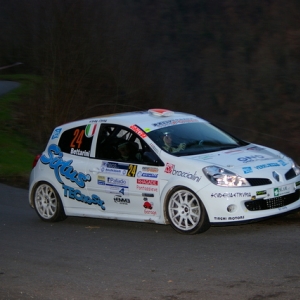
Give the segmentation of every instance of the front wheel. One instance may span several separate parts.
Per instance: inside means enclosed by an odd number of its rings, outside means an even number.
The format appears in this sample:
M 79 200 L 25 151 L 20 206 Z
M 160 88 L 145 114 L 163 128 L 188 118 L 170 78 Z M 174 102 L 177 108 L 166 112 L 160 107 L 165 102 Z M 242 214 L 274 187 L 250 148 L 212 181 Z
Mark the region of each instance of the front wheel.
M 170 195 L 167 200 L 167 216 L 173 229 L 174 229 L 178 232 L 185 234 L 194 234 L 204 232 L 210 228 L 210 223 L 204 206 L 199 197 L 190 190 L 183 187 L 179 187 L 174 189 Z
M 37 185 L 34 192 L 34 207 L 36 211 L 39 216 L 43 221 L 54 222 L 64 220 L 66 217 L 62 203 L 60 198 L 57 192 L 51 184 L 43 182 Z

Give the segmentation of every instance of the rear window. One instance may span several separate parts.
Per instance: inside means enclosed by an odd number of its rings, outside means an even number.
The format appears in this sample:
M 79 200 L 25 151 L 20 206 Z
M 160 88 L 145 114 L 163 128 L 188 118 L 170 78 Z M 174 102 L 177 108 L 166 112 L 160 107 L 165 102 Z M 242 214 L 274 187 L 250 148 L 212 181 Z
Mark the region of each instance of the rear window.
M 78 156 L 90 157 L 91 146 L 94 134 L 97 124 L 90 124 L 81 126 L 70 129 L 63 132 L 60 138 L 58 145 L 60 147 L 61 151 L 67 153 Z

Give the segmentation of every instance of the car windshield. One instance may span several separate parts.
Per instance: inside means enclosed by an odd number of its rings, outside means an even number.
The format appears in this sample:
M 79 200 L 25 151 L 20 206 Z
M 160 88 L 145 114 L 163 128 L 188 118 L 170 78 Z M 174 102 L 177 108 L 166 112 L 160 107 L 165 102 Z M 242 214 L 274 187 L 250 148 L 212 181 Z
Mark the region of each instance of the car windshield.
M 196 122 L 192 123 L 182 124 L 166 127 L 149 132 L 148 135 L 162 150 L 176 156 L 183 156 L 200 154 L 235 148 L 249 144 L 228 134 L 207 122 Z

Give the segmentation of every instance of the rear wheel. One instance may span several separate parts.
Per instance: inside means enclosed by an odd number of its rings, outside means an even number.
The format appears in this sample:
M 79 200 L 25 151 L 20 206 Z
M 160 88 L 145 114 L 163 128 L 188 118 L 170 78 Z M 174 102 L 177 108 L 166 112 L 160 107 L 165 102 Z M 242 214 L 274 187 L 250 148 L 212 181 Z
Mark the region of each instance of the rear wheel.
M 43 183 L 39 183 L 35 189 L 34 196 L 34 207 L 36 211 L 39 216 L 43 221 L 54 222 L 64 220 L 66 217 L 62 203 L 60 198 L 57 192 L 51 184 L 45 182 L 41 182 Z
M 190 190 L 183 187 L 179 187 L 174 189 L 170 195 L 167 200 L 167 216 L 173 229 L 181 233 L 186 234 L 194 234 L 204 232 L 210 228 L 210 223 L 204 206 L 202 202 L 197 195 L 196 195 Z

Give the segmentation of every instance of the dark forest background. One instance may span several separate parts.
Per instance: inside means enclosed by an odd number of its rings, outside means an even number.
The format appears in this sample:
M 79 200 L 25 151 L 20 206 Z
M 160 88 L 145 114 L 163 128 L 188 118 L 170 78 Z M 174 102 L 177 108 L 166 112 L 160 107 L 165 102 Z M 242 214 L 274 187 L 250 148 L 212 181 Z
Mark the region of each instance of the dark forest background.
M 6 69 L 6 73 L 10 72 L 35 74 L 39 76 L 36 91 L 15 107 L 14 117 L 24 132 L 33 140 L 42 144 L 46 142 L 54 127 L 69 121 L 103 114 L 160 107 L 194 113 L 246 140 L 277 148 L 300 161 L 299 123 L 300 107 L 299 103 L 300 89 L 300 0 L 197 0 L 118 0 L 0 0 L 0 66 L 22 62 L 18 67 Z

